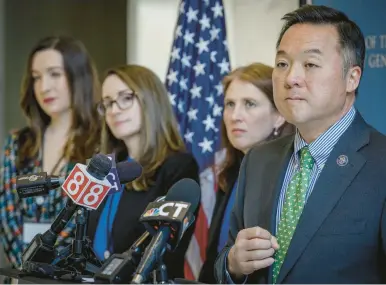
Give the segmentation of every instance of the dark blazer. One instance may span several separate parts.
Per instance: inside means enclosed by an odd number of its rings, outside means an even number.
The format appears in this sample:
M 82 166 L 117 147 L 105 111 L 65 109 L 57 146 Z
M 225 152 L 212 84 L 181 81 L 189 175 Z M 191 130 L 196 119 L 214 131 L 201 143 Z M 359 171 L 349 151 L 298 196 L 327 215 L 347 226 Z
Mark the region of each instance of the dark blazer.
M 342 136 L 332 151 L 317 181 L 300 218 L 276 283 L 386 283 L 386 189 L 385 185 L 386 169 L 386 137 L 367 125 L 358 112 L 353 122 Z M 252 149 L 245 157 L 240 170 L 238 191 L 232 216 L 228 247 L 221 252 L 216 261 L 216 277 L 220 283 L 226 283 L 225 268 L 225 260 L 229 246 L 233 245 L 238 232 L 242 229 L 259 226 L 275 234 L 277 202 L 289 160 L 293 152 L 293 135 Z M 272 267 L 259 270 L 248 276 L 247 283 L 272 283 Z M 346 155 L 349 161 L 346 165 L 336 162 L 340 155 Z
M 199 183 L 199 172 L 197 163 L 191 154 L 185 153 L 176 153 L 167 158 L 164 163 L 160 166 L 155 175 L 155 185 L 151 186 L 147 191 L 125 191 L 123 192 L 113 224 L 112 236 L 114 247 L 114 253 L 121 253 L 129 249 L 132 244 L 145 232 L 145 228 L 143 224 L 138 221 L 141 215 L 149 203 L 154 201 L 158 197 L 166 195 L 171 186 L 178 181 L 184 178 L 191 178 Z M 194 223 L 185 233 L 175 252 L 165 254 L 164 261 L 168 269 L 168 278 L 173 279 L 177 277 L 184 278 L 184 257 L 194 231 Z M 97 227 L 98 221 L 103 209 L 103 204 L 97 210 L 90 213 L 87 234 L 90 239 L 94 239 L 95 232 Z
M 210 227 L 208 233 L 208 243 L 206 253 L 206 259 L 201 269 L 199 277 L 199 281 L 203 283 L 212 284 L 217 284 L 214 273 L 214 266 L 216 258 L 218 254 L 217 248 L 222 224 L 223 217 L 230 197 L 232 192 L 232 189 L 237 178 L 238 172 L 237 172 L 228 179 L 227 184 L 228 186 L 226 190 L 218 189 L 216 195 L 216 201 L 211 222 Z

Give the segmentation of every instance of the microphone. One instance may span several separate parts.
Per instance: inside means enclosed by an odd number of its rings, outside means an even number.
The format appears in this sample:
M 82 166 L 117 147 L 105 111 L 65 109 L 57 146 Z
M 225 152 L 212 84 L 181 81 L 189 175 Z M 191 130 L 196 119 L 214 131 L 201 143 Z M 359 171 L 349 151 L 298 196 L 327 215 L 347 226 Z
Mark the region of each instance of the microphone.
M 98 271 L 102 264 L 93 251 L 91 247 L 91 240 L 85 237 L 89 211 L 87 209 L 94 209 L 98 208 L 110 189 L 111 185 L 106 177 L 110 173 L 112 162 L 106 155 L 100 155 L 104 161 L 100 160 L 100 165 L 109 166 L 109 168 L 95 167 L 94 174 L 100 169 L 99 176 L 95 175 L 87 178 L 81 164 L 74 175 L 69 175 L 61 188 L 72 196 L 70 196 L 74 203 L 79 205 L 76 218 L 76 228 L 75 237 L 72 244 L 72 253 L 63 262 L 59 261 L 57 264 L 66 267 L 74 268 L 79 272 L 87 272 L 93 274 Z M 126 179 L 130 181 L 136 179 L 141 173 L 142 169 L 137 162 L 126 162 L 122 165 L 131 165 L 133 171 L 126 171 L 127 169 L 118 172 L 122 177 L 122 181 Z M 90 171 L 93 165 L 90 163 L 86 170 Z
M 107 259 L 99 270 L 95 273 L 94 277 L 95 283 L 106 283 L 110 284 L 119 283 L 124 283 L 131 278 L 133 273 L 135 272 L 135 268 L 138 266 L 143 250 L 149 245 L 151 236 L 149 232 L 145 231 L 134 243 L 127 251 L 121 254 L 114 254 Z
M 37 196 L 43 196 L 48 194 L 49 190 L 59 188 L 63 183 L 65 179 L 57 176 L 53 176 L 47 175 L 47 172 L 40 172 L 36 174 L 31 174 L 21 175 L 17 176 L 16 181 L 16 187 L 19 197 L 22 198 Z
M 54 258 L 54 246 L 59 233 L 63 230 L 77 209 L 77 206 L 70 198 L 49 229 L 43 234 L 37 234 L 22 254 L 22 262 L 32 261 L 50 263 Z M 31 191 L 28 189 L 43 189 L 48 192 L 51 189 L 58 187 L 63 179 L 55 179 L 55 183 L 51 183 L 51 176 L 47 176 L 45 172 L 44 175 L 35 175 L 39 179 L 32 179 L 32 183 L 30 183 L 31 179 L 28 179 L 28 182 L 24 183 L 27 179 L 20 178 L 22 182 L 20 187 L 21 193 L 42 193 L 42 191 Z M 104 173 L 108 174 L 109 168 L 111 168 L 111 163 L 109 159 L 96 155 L 90 161 L 88 165 L 83 167 L 86 171 L 88 176 L 93 176 L 96 178 L 103 178 Z M 73 169 L 68 177 L 74 177 L 78 173 L 76 169 Z M 34 177 L 34 175 L 28 175 L 30 177 Z
M 132 181 L 139 177 L 142 173 L 142 168 L 136 161 L 125 161 L 117 164 L 116 175 L 109 170 L 107 174 L 98 178 L 97 176 L 88 175 L 84 165 L 80 164 L 76 164 L 72 172 L 68 176 L 61 187 L 73 201 L 75 203 L 88 209 L 97 209 L 101 204 L 112 186 L 109 180 L 118 185 L 122 183 L 127 183 Z M 109 165 L 113 165 L 111 159 L 108 159 Z M 118 186 L 114 186 L 120 191 L 123 189 Z
M 153 202 L 149 204 L 144 213 L 139 220 L 144 223 L 149 232 L 153 237 L 149 245 L 145 251 L 132 280 L 132 284 L 141 284 L 147 281 L 149 275 L 155 268 L 155 266 L 161 264 L 161 259 L 166 249 L 173 251 L 177 246 L 187 228 L 194 222 L 194 215 L 199 203 L 201 195 L 200 187 L 197 182 L 191 179 L 185 178 L 174 184 L 168 192 L 163 202 Z
M 135 161 L 126 161 L 122 162 L 117 163 L 117 175 L 121 185 L 122 184 L 123 184 L 131 182 L 136 179 L 139 178 L 142 174 L 142 166 L 138 163 Z
M 95 283 L 106 283 L 110 284 L 127 282 L 132 276 L 136 268 L 140 262 L 142 254 L 145 249 L 149 244 L 151 240 L 151 236 L 149 232 L 145 231 L 133 244 L 129 249 L 121 254 L 114 254 L 109 257 L 104 263 L 100 269 L 95 273 L 94 277 Z M 156 202 L 165 201 L 165 196 L 161 196 L 154 201 Z
M 112 162 L 106 155 L 100 154 L 96 154 L 91 159 L 87 166 L 77 163 L 64 182 L 62 188 L 67 194 L 74 204 L 79 205 L 76 208 L 76 226 L 75 237 L 72 242 L 71 253 L 68 257 L 67 253 L 70 251 L 66 251 L 66 256 L 59 254 L 60 258 L 55 264 L 57 267 L 71 270 L 74 275 L 89 274 L 94 274 L 101 264 L 90 246 L 91 242 L 86 236 L 87 222 L 89 213 L 88 209 L 95 209 L 99 206 L 109 190 L 111 185 L 106 178 L 112 167 Z
M 78 206 L 70 198 L 64 207 L 60 212 L 53 222 L 50 228 L 45 233 L 36 235 L 22 256 L 22 262 L 30 261 L 51 263 L 55 256 L 53 248 L 56 242 L 58 235 L 63 231 L 67 224 L 74 214 Z M 141 175 L 142 171 L 142 167 L 134 161 L 129 162 L 127 161 L 116 164 L 116 175 L 112 176 L 112 181 L 118 185 L 127 183 L 133 181 Z M 52 176 L 46 176 L 46 179 L 39 180 L 39 183 L 34 183 L 34 188 L 37 184 L 39 188 L 50 189 L 56 188 L 59 186 L 49 186 L 54 184 L 47 178 Z M 25 183 L 22 189 L 29 189 L 30 185 L 29 183 Z M 65 178 L 58 179 L 60 184 L 64 184 Z
M 22 262 L 23 264 L 28 261 L 42 262 L 47 263 L 51 263 L 55 257 L 54 248 L 55 243 L 57 239 L 58 235 L 65 227 L 70 219 L 76 211 L 77 205 L 72 202 L 72 200 L 68 200 L 65 206 L 61 211 L 54 221 L 50 228 L 43 234 L 39 233 L 35 235 L 35 236 L 26 249 L 22 255 Z
M 66 178 L 47 174 L 47 172 L 38 172 L 40 173 L 21 175 L 17 176 L 16 181 L 16 187 L 19 197 L 23 198 L 48 195 L 48 192 L 59 187 L 65 182 Z M 124 161 L 116 164 L 114 159 L 110 159 L 113 166 L 107 176 L 107 179 L 112 186 L 108 194 L 113 194 L 122 190 L 121 185 L 133 181 L 142 175 L 142 169 L 141 165 L 134 161 Z
M 77 275 L 84 272 L 95 273 L 101 264 L 90 247 L 90 241 L 85 235 L 88 214 L 87 207 L 87 195 L 91 195 L 97 196 L 96 190 L 107 189 L 99 186 L 111 185 L 106 180 L 106 175 L 110 174 L 112 162 L 106 155 L 98 154 L 91 159 L 87 166 L 78 164 L 72 171 L 64 182 L 62 187 L 64 191 L 72 191 L 72 195 L 79 195 L 76 197 L 71 195 L 65 208 L 61 211 L 49 230 L 43 235 L 39 234 L 34 238 L 35 242 L 31 242 L 26 251 L 26 262 L 23 262 L 23 270 L 35 274 L 45 271 L 47 263 L 52 263 L 51 269 L 56 278 L 60 278 L 65 270 L 70 271 L 72 275 Z M 75 238 L 72 244 L 54 256 L 52 250 L 58 235 L 64 228 L 76 210 L 77 212 Z M 141 166 L 137 163 L 133 161 L 129 162 L 126 161 L 116 164 L 116 174 L 113 178 L 117 184 L 131 182 L 140 176 L 142 172 Z M 98 201 L 91 205 L 97 207 L 101 204 Z M 81 203 L 76 203 L 73 199 L 78 199 Z M 51 249 L 48 255 L 46 248 Z M 45 240 L 51 247 L 43 243 Z M 76 189 L 79 193 L 74 193 Z M 80 200 L 82 196 L 84 200 Z M 86 204 L 86 207 L 81 205 Z
M 16 187 L 18 194 L 20 198 L 24 198 L 38 196 L 44 196 L 48 194 L 49 190 L 55 189 L 61 186 L 65 182 L 65 178 L 52 175 L 48 175 L 47 172 L 38 172 L 40 173 L 21 175 L 17 176 Z M 106 155 L 111 161 L 112 165 L 107 177 L 111 185 L 111 190 L 108 194 L 113 194 L 121 189 L 119 186 L 121 181 L 118 179 L 122 177 L 122 181 L 130 182 L 135 179 L 139 177 L 142 170 L 141 166 L 137 163 L 133 161 L 128 163 L 127 161 L 116 164 L 114 155 L 110 154 Z M 130 168 L 132 172 L 128 172 L 123 169 Z M 129 175 L 129 177 L 125 177 L 125 175 Z
M 77 163 L 65 180 L 62 186 L 62 188 L 73 202 L 78 205 L 90 209 L 97 209 L 107 194 L 111 187 L 110 183 L 106 177 L 110 172 L 112 165 L 111 161 L 106 155 L 98 154 L 92 158 L 87 166 Z
M 117 192 L 122 191 L 123 187 L 120 185 L 131 182 L 138 178 L 142 175 L 142 166 L 138 163 L 133 160 L 131 161 L 126 161 L 120 162 L 116 164 L 116 168 L 112 169 L 107 176 L 107 178 L 112 186 L 108 194 L 109 195 L 113 194 Z M 113 166 L 115 163 L 113 159 Z

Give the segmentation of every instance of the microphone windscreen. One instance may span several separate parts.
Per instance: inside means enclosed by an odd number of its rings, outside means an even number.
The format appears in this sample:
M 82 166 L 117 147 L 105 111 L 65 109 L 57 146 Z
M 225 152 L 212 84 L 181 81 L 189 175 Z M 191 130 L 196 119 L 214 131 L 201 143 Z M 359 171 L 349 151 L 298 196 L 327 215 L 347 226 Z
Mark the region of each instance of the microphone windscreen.
M 102 180 L 107 176 L 110 171 L 112 166 L 112 162 L 106 155 L 100 154 L 95 154 L 91 159 L 88 164 L 87 167 L 87 171 L 92 175 L 97 178 Z
M 175 183 L 170 189 L 165 197 L 165 201 L 179 201 L 186 202 L 191 204 L 188 211 L 193 215 L 197 208 L 200 201 L 201 195 L 201 190 L 199 184 L 195 180 L 188 178 L 184 178 Z
M 142 175 L 142 166 L 138 163 L 134 161 L 124 161 L 116 164 L 116 168 L 120 183 L 125 184 L 130 182 L 138 178 Z

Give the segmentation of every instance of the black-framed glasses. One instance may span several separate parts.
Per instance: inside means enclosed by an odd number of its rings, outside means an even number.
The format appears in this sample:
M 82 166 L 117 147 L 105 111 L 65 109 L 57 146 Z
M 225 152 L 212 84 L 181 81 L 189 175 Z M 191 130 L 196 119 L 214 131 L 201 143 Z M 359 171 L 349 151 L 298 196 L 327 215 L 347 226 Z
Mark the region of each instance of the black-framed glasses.
M 123 93 L 119 94 L 116 100 L 106 99 L 103 100 L 98 103 L 97 108 L 99 114 L 103 116 L 111 109 L 115 102 L 120 110 L 125 110 L 131 108 L 135 99 L 136 95 L 135 92 L 121 92 Z

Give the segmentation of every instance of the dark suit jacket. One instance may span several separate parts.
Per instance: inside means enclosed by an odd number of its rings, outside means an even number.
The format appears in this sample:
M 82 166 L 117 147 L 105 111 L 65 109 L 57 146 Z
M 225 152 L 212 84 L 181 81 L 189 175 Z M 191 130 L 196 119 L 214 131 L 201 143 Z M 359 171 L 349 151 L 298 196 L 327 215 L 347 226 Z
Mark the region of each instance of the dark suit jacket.
M 351 125 L 342 136 L 332 151 L 317 181 L 300 218 L 278 278 L 277 283 L 386 283 L 386 263 L 385 259 L 386 243 L 386 189 L 385 185 L 386 169 L 386 137 L 367 125 L 358 113 Z M 276 213 L 278 198 L 290 157 L 293 152 L 293 135 L 252 149 L 245 157 L 240 170 L 238 190 L 234 209 L 232 213 L 229 246 L 233 245 L 238 232 L 242 229 L 259 226 L 275 234 Z M 253 272 L 248 278 L 248 283 L 272 283 L 272 267 Z M 226 283 L 225 263 L 228 247 L 221 252 L 216 262 L 216 277 L 220 283 Z M 348 159 L 347 165 L 341 167 L 337 162 L 339 155 L 346 155 Z
M 123 192 L 113 224 L 112 236 L 114 247 L 114 253 L 121 253 L 129 249 L 132 244 L 145 232 L 145 226 L 138 221 L 141 215 L 149 203 L 154 201 L 158 197 L 166 195 L 171 186 L 178 181 L 184 178 L 190 178 L 199 182 L 198 166 L 192 155 L 185 153 L 176 153 L 167 158 L 164 163 L 160 166 L 155 175 L 155 185 L 151 187 L 146 191 L 125 191 Z M 173 279 L 177 277 L 184 278 L 184 257 L 194 231 L 194 223 L 185 233 L 176 250 L 172 253 L 166 253 L 164 257 L 164 261 L 168 269 L 168 275 L 169 279 Z M 105 205 L 101 205 L 97 210 L 90 213 L 87 234 L 90 239 L 94 239 L 95 234 L 99 218 Z
M 217 284 L 214 273 L 214 266 L 216 258 L 218 254 L 217 248 L 222 224 L 223 217 L 230 197 L 232 192 L 232 189 L 237 178 L 238 173 L 234 173 L 234 175 L 228 179 L 228 186 L 225 192 L 221 189 L 218 189 L 216 195 L 216 201 L 210 226 L 208 233 L 208 244 L 206 252 L 206 259 L 204 263 L 200 272 L 199 281 L 203 283 L 212 284 Z

